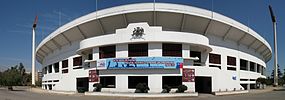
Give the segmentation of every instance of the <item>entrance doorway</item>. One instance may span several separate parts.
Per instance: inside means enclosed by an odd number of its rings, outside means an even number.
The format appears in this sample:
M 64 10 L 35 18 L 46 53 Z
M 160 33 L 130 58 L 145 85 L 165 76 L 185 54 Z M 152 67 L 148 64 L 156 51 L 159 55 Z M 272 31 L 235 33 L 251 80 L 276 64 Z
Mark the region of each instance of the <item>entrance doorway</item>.
M 85 78 L 78 78 L 76 79 L 77 83 L 76 81 L 77 85 L 77 91 L 79 92 L 83 92 L 88 91 L 89 87 L 89 82 L 88 77 L 83 77 Z
M 140 83 L 146 83 L 147 86 L 148 84 L 148 76 L 128 76 L 128 88 L 131 89 L 135 89 L 137 84 Z
M 212 91 L 212 86 L 211 77 L 206 77 L 196 76 L 195 79 L 195 88 L 196 92 L 201 93 L 211 93 Z

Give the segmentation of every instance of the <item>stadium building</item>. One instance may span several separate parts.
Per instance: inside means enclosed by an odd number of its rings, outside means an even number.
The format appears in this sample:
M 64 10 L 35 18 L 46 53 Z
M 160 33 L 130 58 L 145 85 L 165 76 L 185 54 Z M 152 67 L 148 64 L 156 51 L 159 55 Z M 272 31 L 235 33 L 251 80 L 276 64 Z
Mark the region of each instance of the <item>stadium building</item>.
M 37 46 L 36 53 L 36 58 L 38 62 L 42 64 L 43 76 L 42 81 L 43 89 L 59 91 L 76 91 L 80 88 L 84 88 L 88 91 L 93 91 L 93 83 L 101 83 L 103 87 L 102 91 L 119 92 L 134 92 L 135 88 L 138 83 L 145 83 L 150 87 L 150 92 L 154 93 L 161 92 L 164 85 L 169 85 L 175 90 L 179 85 L 183 84 L 188 87 L 188 92 L 210 93 L 217 91 L 229 91 L 250 89 L 255 87 L 255 80 L 260 77 L 265 77 L 264 73 L 266 68 L 266 63 L 271 59 L 272 51 L 270 46 L 267 41 L 252 29 L 226 16 L 207 10 L 186 5 L 163 3 L 139 3 L 113 7 L 97 11 L 78 18 L 62 26 L 53 32 L 48 36 Z

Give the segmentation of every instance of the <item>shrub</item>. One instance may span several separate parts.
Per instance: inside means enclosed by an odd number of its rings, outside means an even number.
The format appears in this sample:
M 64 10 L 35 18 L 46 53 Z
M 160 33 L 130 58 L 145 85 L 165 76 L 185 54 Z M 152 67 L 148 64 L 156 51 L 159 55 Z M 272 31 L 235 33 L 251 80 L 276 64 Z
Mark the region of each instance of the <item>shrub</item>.
M 93 92 L 101 92 L 102 86 L 103 85 L 99 83 L 95 83 L 94 85 L 93 83 L 94 90 L 93 88 Z
M 148 93 L 149 89 L 150 90 L 146 83 L 138 83 L 136 86 L 135 94 L 136 93 Z
M 186 91 L 188 89 L 187 86 L 183 85 L 179 85 L 177 91 L 176 89 L 176 93 L 184 93 L 184 91 Z
M 78 93 L 84 93 L 86 91 L 84 87 L 78 87 L 77 89 Z
M 171 87 L 167 85 L 164 85 L 163 87 L 163 91 L 160 93 L 169 93 L 171 91 Z

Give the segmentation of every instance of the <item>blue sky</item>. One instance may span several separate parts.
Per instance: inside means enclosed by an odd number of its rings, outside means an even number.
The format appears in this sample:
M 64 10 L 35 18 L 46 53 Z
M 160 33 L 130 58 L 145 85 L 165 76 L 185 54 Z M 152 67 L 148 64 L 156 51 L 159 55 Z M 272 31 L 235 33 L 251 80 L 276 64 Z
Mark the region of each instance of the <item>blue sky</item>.
M 0 11 L 1 12 L 0 19 L 0 70 L 7 69 L 7 67 L 13 66 L 21 62 L 26 66 L 29 71 L 31 64 L 31 29 L 32 25 L 35 15 L 39 16 L 36 39 L 37 44 L 45 37 L 50 33 L 60 26 L 74 19 L 89 13 L 96 11 L 96 0 L 1 0 L 0 3 L 1 8 Z M 268 4 L 271 4 L 277 17 L 278 25 L 277 29 L 278 35 L 278 53 L 279 64 L 282 70 L 285 68 L 284 56 L 285 46 L 284 47 L 285 39 L 281 39 L 285 36 L 285 13 L 284 9 L 285 0 L 156 0 L 156 2 L 165 2 L 182 4 L 194 6 L 210 10 L 214 9 L 213 10 L 224 15 L 232 18 L 250 27 L 257 32 L 269 42 L 273 50 L 273 40 L 272 25 L 268 9 Z M 98 9 L 103 9 L 109 7 L 132 3 L 143 2 L 153 2 L 153 0 L 98 0 Z M 272 68 L 273 64 L 273 59 L 267 63 L 268 68 L 267 73 L 271 73 Z M 40 64 L 37 63 L 37 67 L 40 68 Z

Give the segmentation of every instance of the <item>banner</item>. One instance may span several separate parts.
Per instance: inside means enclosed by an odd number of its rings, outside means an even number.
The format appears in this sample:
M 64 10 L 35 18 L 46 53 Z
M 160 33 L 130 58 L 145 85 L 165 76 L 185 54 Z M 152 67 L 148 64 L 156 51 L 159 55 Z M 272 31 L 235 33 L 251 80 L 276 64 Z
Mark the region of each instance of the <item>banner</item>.
M 182 75 L 183 73 L 182 78 L 182 82 L 195 82 L 195 69 L 183 68 L 182 72 L 183 71 Z
M 89 70 L 89 82 L 98 82 L 99 80 L 99 75 L 97 75 L 97 71 L 95 70 Z
M 133 57 L 129 58 L 112 58 L 106 59 L 105 64 L 104 64 L 107 68 L 108 69 L 152 69 L 150 68 L 157 69 L 178 69 L 183 67 L 183 59 L 180 57 Z

